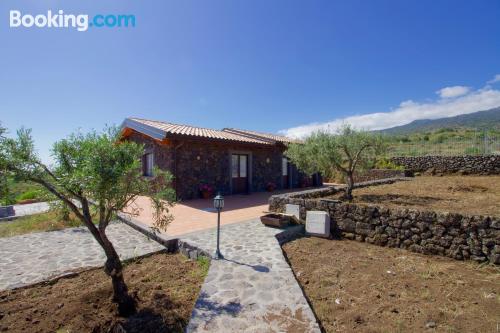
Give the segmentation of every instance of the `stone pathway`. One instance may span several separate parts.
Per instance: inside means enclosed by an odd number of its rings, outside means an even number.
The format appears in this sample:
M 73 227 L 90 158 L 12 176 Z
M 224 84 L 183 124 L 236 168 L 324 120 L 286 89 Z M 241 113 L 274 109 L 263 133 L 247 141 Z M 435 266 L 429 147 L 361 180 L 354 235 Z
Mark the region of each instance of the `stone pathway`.
M 0 290 L 9 289 L 42 281 L 70 270 L 85 267 L 102 266 L 105 261 L 105 255 L 101 248 L 86 228 L 70 228 L 64 230 L 29 234 L 0 239 Z M 165 249 L 164 247 L 123 223 L 111 223 L 107 229 L 107 234 L 115 246 L 121 258 L 126 259 Z
M 265 227 L 257 219 L 252 221 L 223 226 L 221 230 L 221 251 L 224 256 L 223 260 L 212 260 L 210 268 L 190 320 L 187 332 L 320 332 L 317 322 L 286 260 L 276 237 L 282 230 Z M 181 240 L 214 254 L 216 240 L 215 229 L 180 236 Z

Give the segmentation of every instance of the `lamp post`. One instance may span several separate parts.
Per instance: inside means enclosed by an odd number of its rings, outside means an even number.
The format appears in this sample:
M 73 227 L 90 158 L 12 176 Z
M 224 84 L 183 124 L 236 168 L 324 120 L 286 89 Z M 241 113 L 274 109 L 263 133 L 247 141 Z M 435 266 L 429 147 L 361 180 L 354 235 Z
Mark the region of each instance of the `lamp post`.
M 223 196 L 218 193 L 216 197 L 214 199 L 214 208 L 217 209 L 218 214 L 217 227 L 217 242 L 215 255 L 215 259 L 219 259 L 223 258 L 222 253 L 221 255 L 219 247 L 220 233 L 220 212 L 221 210 L 224 206 L 224 200 Z

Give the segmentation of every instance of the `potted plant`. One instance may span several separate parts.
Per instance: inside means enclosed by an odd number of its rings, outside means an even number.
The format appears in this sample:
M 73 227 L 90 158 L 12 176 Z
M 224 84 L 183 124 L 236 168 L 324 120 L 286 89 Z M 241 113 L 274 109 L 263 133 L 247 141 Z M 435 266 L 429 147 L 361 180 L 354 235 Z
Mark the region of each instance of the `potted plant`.
M 201 193 L 203 199 L 210 199 L 213 195 L 214 191 L 214 187 L 209 184 L 201 184 L 199 189 Z
M 311 183 L 311 179 L 308 177 L 306 177 L 302 179 L 301 183 L 301 187 L 304 188 L 310 187 L 312 182 Z
M 268 182 L 266 185 L 266 190 L 269 192 L 271 192 L 275 190 L 276 188 L 276 184 L 272 182 Z

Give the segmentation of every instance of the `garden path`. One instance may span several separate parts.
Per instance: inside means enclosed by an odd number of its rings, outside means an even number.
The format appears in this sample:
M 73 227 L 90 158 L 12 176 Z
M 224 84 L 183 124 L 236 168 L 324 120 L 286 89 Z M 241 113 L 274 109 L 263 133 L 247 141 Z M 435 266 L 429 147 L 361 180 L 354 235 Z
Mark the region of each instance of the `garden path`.
M 283 230 L 266 227 L 257 219 L 245 222 L 221 226 L 221 243 L 220 248 L 224 258 L 217 260 L 213 258 L 186 332 L 320 332 L 316 319 L 282 252 L 278 239 Z M 184 241 L 213 254 L 216 246 L 216 228 L 179 237 Z
M 88 230 L 83 227 L 54 231 L 28 234 L 5 238 L 1 238 L 0 243 L 0 290 L 14 288 L 39 282 L 72 270 L 77 270 L 84 267 L 94 267 L 102 266 L 105 261 L 105 254 Z M 164 249 L 162 245 L 155 242 L 123 223 L 111 223 L 107 229 L 107 235 L 113 243 L 122 259 L 128 259 Z

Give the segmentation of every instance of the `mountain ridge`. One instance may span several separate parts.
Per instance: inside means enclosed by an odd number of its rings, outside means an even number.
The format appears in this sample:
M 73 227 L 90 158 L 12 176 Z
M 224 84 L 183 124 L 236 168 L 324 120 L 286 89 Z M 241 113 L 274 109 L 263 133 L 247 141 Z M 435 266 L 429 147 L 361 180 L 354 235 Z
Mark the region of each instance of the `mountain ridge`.
M 375 132 L 398 135 L 406 134 L 410 134 L 418 132 L 430 132 L 444 128 L 464 128 L 480 130 L 491 129 L 500 129 L 500 106 L 492 109 L 474 112 L 472 113 L 449 117 L 433 119 L 425 119 L 415 120 L 407 124 L 376 131 Z

